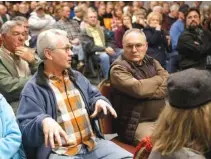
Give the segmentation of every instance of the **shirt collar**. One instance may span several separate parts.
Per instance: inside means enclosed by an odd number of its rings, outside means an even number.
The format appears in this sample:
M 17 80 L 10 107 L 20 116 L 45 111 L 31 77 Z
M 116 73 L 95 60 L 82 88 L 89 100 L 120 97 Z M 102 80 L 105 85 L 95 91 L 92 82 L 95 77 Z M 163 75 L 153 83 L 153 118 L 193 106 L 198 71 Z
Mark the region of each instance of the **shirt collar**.
M 2 45 L 1 44 L 1 49 L 4 53 L 8 54 L 11 58 L 15 60 L 15 61 L 20 60 L 20 57 L 16 55 L 7 49 Z
M 2 45 L 1 48 L 4 52 L 11 56 L 14 54 L 8 50 Z
M 52 73 L 44 71 L 46 72 L 44 72 L 48 79 L 50 80 L 63 81 L 63 76 L 64 77 L 64 79 L 65 79 L 69 78 L 68 73 L 68 72 L 66 69 L 63 74 L 64 75 L 62 76 L 57 76 Z
M 91 30 L 96 30 L 96 26 L 94 27 L 90 25 L 88 25 L 88 28 Z

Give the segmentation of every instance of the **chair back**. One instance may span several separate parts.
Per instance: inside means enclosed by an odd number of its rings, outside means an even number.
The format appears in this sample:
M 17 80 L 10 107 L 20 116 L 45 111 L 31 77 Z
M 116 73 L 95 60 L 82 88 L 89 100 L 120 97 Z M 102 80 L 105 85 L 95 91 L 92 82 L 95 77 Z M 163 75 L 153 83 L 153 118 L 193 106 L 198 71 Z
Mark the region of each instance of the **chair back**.
M 110 115 L 108 115 L 104 117 L 100 119 L 99 118 L 99 123 L 101 131 L 104 134 L 110 134 L 115 133 L 112 130 L 112 118 L 114 118 Z M 109 80 L 105 79 L 98 84 L 98 88 L 102 95 L 104 96 L 111 101 L 111 92 L 112 88 L 110 84 Z
M 112 129 L 112 125 L 113 121 L 112 122 L 113 117 L 110 115 L 108 115 L 103 118 L 99 119 L 99 125 L 102 133 L 105 134 L 112 134 L 117 133 Z M 99 82 L 98 89 L 100 90 L 101 94 L 108 98 L 111 102 L 111 96 L 112 88 L 110 83 L 109 80 L 105 79 L 100 83 Z M 126 144 L 122 142 L 117 138 L 119 137 L 116 137 L 111 140 L 111 141 L 118 145 L 129 152 L 131 152 L 133 155 L 135 152 L 135 147 L 131 145 Z

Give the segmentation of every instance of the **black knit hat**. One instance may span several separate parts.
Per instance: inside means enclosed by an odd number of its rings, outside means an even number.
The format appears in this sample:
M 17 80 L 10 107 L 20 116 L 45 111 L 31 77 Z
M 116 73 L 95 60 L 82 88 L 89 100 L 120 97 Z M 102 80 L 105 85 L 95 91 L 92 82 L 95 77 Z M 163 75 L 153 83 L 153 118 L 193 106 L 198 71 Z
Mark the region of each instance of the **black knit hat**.
M 177 73 L 172 74 L 169 78 L 167 83 L 167 87 L 169 102 L 172 107 L 174 107 L 182 109 L 189 109 L 198 107 L 211 101 L 211 74 L 209 71 L 205 70 L 199 70 L 191 68 Z

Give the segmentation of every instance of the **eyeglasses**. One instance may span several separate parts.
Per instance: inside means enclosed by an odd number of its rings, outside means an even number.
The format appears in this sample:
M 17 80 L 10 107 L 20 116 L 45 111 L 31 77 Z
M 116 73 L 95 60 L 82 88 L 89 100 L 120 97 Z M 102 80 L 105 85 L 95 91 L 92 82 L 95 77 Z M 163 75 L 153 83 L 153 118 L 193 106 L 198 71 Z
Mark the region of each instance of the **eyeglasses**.
M 59 49 L 61 49 L 66 51 L 67 52 L 74 50 L 73 49 L 73 47 L 71 46 L 67 46 L 62 48 L 56 48 L 52 50 Z
M 134 47 L 138 50 L 142 48 L 142 47 L 146 45 L 144 44 L 139 43 L 137 44 L 130 44 L 126 45 L 126 48 L 132 50 Z

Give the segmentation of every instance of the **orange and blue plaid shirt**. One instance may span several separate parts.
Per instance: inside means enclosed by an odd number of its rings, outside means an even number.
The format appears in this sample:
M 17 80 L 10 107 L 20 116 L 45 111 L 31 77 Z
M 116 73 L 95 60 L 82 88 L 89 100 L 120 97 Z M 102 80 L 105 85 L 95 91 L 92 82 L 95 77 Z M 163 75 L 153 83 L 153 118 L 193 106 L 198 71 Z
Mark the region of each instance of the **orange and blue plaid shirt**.
M 60 78 L 56 76 L 46 73 L 44 73 L 48 76 L 49 80 L 49 83 L 54 92 L 57 102 L 58 107 L 57 110 L 57 121 L 58 123 L 68 135 L 69 139 L 68 143 L 61 146 L 57 146 L 53 150 L 55 153 L 60 154 L 71 156 L 76 155 L 80 150 L 82 146 L 82 143 L 86 145 L 89 151 L 93 150 L 96 144 L 95 140 L 96 138 L 94 134 L 92 129 L 87 111 L 85 107 L 85 104 L 79 90 L 78 90 L 70 80 L 67 72 L 65 72 L 64 76 Z

